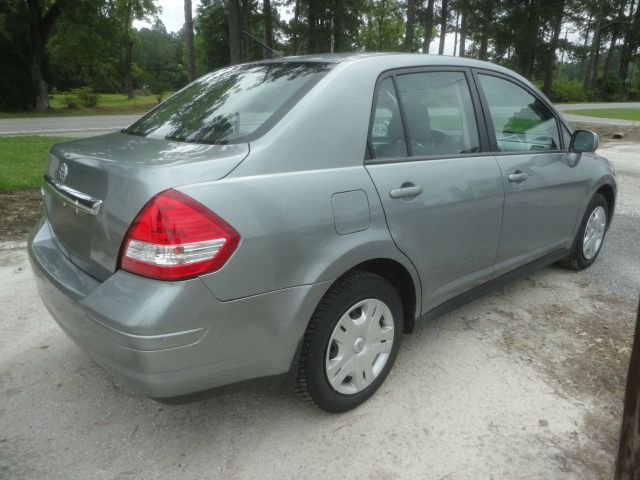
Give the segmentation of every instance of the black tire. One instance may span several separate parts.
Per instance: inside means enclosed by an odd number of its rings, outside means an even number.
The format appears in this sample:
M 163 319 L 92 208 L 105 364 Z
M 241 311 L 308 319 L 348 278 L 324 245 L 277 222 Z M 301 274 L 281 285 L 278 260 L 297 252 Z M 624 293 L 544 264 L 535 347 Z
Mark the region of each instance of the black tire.
M 304 336 L 297 374 L 297 388 L 298 392 L 315 403 L 319 408 L 332 413 L 345 412 L 358 406 L 370 398 L 384 381 L 393 365 L 399 349 L 401 341 L 403 318 L 403 308 L 400 296 L 392 284 L 382 277 L 368 272 L 354 271 L 339 279 L 324 296 L 313 314 Z M 330 340 L 336 326 L 343 315 L 357 303 L 367 299 L 375 299 L 384 302 L 391 312 L 393 319 L 393 343 L 385 364 L 372 382 L 359 392 L 350 394 L 343 394 L 334 389 L 328 380 L 325 365 Z
M 566 258 L 560 261 L 559 264 L 565 267 L 575 270 L 581 270 L 586 268 L 593 264 L 598 256 L 604 242 L 610 221 L 609 212 L 609 207 L 607 201 L 603 195 L 596 193 L 592 198 L 587 207 L 576 235 L 570 255 Z M 594 255 L 590 258 L 585 258 L 583 251 L 583 246 L 585 230 L 589 219 L 594 210 L 599 207 L 603 207 L 607 216 L 606 220 L 607 222 L 602 243 Z

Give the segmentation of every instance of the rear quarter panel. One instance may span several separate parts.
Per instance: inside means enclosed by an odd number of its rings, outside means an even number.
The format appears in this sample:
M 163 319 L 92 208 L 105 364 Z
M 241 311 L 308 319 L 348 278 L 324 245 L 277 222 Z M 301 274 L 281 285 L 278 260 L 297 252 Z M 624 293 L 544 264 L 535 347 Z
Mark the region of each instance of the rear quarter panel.
M 404 265 L 414 278 L 414 285 L 419 288 L 419 281 L 413 266 L 392 242 L 378 196 L 363 166 L 224 179 L 213 184 L 199 184 L 179 189 L 210 208 L 233 226 L 241 234 L 241 241 L 237 250 L 220 271 L 200 277 L 218 299 L 225 301 L 279 289 L 334 280 L 358 264 L 371 259 L 384 258 L 395 260 Z M 365 191 L 368 200 L 371 219 L 369 227 L 355 233 L 339 234 L 336 230 L 331 198 L 334 193 L 354 190 Z M 421 295 L 416 291 L 418 302 Z

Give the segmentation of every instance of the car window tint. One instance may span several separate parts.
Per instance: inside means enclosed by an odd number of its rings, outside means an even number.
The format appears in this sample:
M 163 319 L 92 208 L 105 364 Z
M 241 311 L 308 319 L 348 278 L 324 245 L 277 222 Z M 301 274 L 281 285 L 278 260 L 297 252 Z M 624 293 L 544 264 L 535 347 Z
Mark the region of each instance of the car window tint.
M 391 77 L 384 79 L 378 90 L 373 123 L 371 129 L 371 145 L 376 158 L 391 158 L 406 157 L 407 153 L 401 116 L 395 90 Z
M 521 151 L 556 150 L 560 148 L 559 135 L 556 120 L 551 111 L 537 98 L 513 82 L 489 75 L 480 74 L 479 78 L 482 89 L 485 95 L 494 128 L 499 150 L 504 152 Z
M 397 81 L 406 119 L 413 156 L 450 155 L 479 152 L 479 140 L 473 104 L 464 72 L 426 72 L 420 73 L 398 75 Z
M 331 68 L 329 64 L 292 62 L 237 65 L 214 72 L 197 80 L 168 99 L 125 130 L 123 133 L 188 142 L 221 144 L 246 141 L 263 126 L 269 126 L 291 107 L 286 102 L 303 93 Z

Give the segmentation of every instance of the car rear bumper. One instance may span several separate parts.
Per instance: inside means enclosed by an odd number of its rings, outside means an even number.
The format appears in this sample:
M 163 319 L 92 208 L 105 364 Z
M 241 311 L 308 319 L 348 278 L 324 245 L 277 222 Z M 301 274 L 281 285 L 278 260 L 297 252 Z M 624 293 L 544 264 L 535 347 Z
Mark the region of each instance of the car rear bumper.
M 69 337 L 101 366 L 145 395 L 159 399 L 177 397 L 250 380 L 283 375 L 291 370 L 298 345 L 315 307 L 328 287 L 325 283 L 290 288 L 221 303 L 199 278 L 178 282 L 162 282 L 119 271 L 103 282 L 96 280 L 75 266 L 56 246 L 47 221 L 43 220 L 35 229 L 29 241 L 29 255 L 40 296 L 52 316 Z

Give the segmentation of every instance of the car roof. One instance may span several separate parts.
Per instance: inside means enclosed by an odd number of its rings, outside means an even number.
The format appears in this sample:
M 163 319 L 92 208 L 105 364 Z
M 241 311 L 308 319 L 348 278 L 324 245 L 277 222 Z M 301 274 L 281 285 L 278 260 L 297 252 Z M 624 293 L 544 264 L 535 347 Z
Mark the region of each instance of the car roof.
M 274 63 L 315 62 L 338 64 L 360 64 L 365 63 L 370 67 L 376 68 L 381 72 L 387 70 L 392 70 L 403 68 L 436 66 L 441 67 L 462 67 L 489 70 L 509 76 L 518 80 L 536 90 L 539 95 L 544 96 L 531 82 L 520 75 L 516 72 L 496 64 L 471 58 L 445 55 L 414 53 L 388 52 L 371 52 L 353 53 L 326 53 L 284 57 L 262 60 L 252 63 Z
M 395 64 L 402 63 L 406 63 L 406 66 L 418 66 L 441 65 L 482 68 L 507 72 L 514 73 L 498 65 L 470 58 L 444 55 L 413 53 L 383 52 L 353 53 L 325 53 L 283 57 L 278 57 L 271 59 L 259 61 L 258 63 L 301 62 L 348 63 L 364 61 L 374 64 L 379 64 L 383 69 L 388 61 L 392 56 Z

